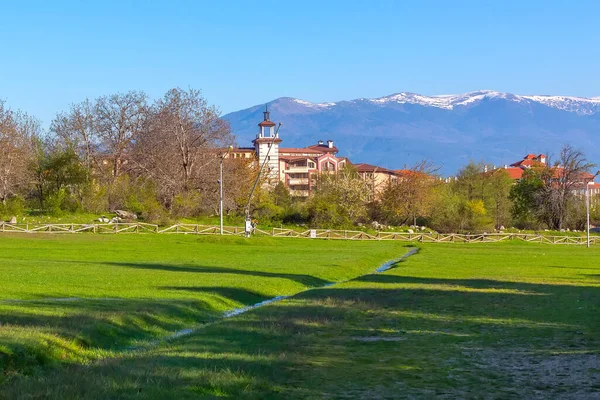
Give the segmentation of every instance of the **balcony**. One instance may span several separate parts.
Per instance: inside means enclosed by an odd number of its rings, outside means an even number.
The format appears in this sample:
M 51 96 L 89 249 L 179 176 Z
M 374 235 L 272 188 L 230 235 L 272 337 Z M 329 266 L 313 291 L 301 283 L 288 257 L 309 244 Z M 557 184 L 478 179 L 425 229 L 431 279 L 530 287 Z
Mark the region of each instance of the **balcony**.
M 284 170 L 285 173 L 308 173 L 309 171 L 309 170 L 308 166 L 299 166 L 297 167 L 289 167 L 289 168 Z
M 290 195 L 296 197 L 308 197 L 309 195 L 309 191 L 307 190 L 290 190 Z
M 290 178 L 288 181 L 289 186 L 302 185 L 308 185 L 309 183 L 309 179 L 307 178 Z

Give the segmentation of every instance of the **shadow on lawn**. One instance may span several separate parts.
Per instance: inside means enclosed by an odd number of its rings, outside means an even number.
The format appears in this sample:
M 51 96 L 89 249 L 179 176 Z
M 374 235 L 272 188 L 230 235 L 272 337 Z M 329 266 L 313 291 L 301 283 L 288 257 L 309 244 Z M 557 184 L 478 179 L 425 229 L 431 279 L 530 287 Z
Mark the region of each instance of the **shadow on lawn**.
M 554 390 L 570 390 L 569 384 L 541 389 L 535 387 L 535 369 L 518 371 L 532 373 L 531 381 L 511 381 L 512 377 L 477 353 L 492 350 L 499 354 L 509 354 L 527 349 L 530 358 L 550 350 L 579 354 L 600 349 L 600 317 L 593 310 L 600 308 L 600 288 L 591 286 L 547 285 L 470 279 L 434 279 L 387 275 L 370 275 L 359 278 L 346 287 L 333 287 L 313 290 L 284 301 L 203 328 L 192 336 L 179 339 L 155 350 L 90 365 L 60 369 L 46 375 L 13 382 L 5 392 L 8 397 L 87 398 L 194 398 L 202 396 L 237 398 L 327 398 L 331 397 L 374 398 L 394 398 L 400 393 L 415 397 L 484 397 L 497 392 L 502 398 L 538 396 L 542 393 L 556 398 Z M 218 294 L 236 300 L 240 295 L 237 288 L 219 288 Z M 556 385 L 561 384 L 563 371 L 559 362 L 551 374 L 556 374 Z M 356 287 L 352 284 L 384 284 L 383 288 Z M 455 291 L 458 285 L 482 291 Z M 509 289 L 517 292 L 485 291 L 489 289 Z M 211 290 L 215 288 L 182 288 L 181 290 Z M 385 341 L 381 337 L 393 337 L 399 340 Z M 406 287 L 411 284 L 424 285 L 418 288 Z
M 246 305 L 251 305 L 271 298 L 252 291 L 243 289 L 230 287 L 217 287 L 195 286 L 161 286 L 157 289 L 162 290 L 182 291 L 196 293 L 204 293 L 213 294 Z
M 135 340 L 152 338 L 159 332 L 168 333 L 192 325 L 213 320 L 221 315 L 208 302 L 197 300 L 172 300 L 166 301 L 138 299 L 116 299 L 109 301 L 82 299 L 77 301 L 62 302 L 44 301 L 29 301 L 25 303 L 11 303 L 8 309 L 0 308 L 0 343 L 10 340 L 18 345 L 18 341 L 2 335 L 2 326 L 27 330 L 29 339 L 46 334 L 74 342 L 86 349 L 117 349 L 130 344 Z M 53 351 L 44 346 L 40 346 L 34 351 Z
M 308 287 L 320 287 L 331 282 L 311 275 L 303 274 L 298 274 L 280 273 L 248 270 L 223 267 L 201 266 L 183 266 L 155 263 L 120 263 L 113 262 L 104 264 L 132 268 L 154 270 L 159 270 L 173 272 L 200 273 L 211 274 L 228 274 L 252 276 L 256 277 L 275 278 L 288 279 Z

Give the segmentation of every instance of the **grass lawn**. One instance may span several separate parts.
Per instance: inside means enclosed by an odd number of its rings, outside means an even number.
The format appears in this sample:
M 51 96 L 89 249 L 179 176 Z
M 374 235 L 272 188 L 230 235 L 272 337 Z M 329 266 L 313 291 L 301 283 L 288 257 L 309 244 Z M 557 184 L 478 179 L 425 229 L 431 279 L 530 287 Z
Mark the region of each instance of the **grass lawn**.
M 33 374 L 39 366 L 73 362 L 80 363 L 115 355 L 124 349 L 166 336 L 181 329 L 193 327 L 222 317 L 223 312 L 281 295 L 291 295 L 309 288 L 352 278 L 371 271 L 384 262 L 402 255 L 407 249 L 398 243 L 334 242 L 260 238 L 249 240 L 231 237 L 178 235 L 4 235 L 0 235 L 0 274 L 2 281 L 0 292 L 0 381 L 22 374 Z
M 236 275 L 238 288 L 246 278 L 259 278 L 241 289 L 267 297 L 282 293 L 281 288 L 258 286 L 259 282 L 280 279 L 262 274 L 272 272 L 263 264 L 229 266 L 237 247 L 256 248 L 258 258 L 264 249 L 279 258 L 302 259 L 304 264 L 281 274 L 302 275 L 302 280 L 283 278 L 290 292 L 298 292 L 307 286 L 357 277 L 345 283 L 301 293 L 293 298 L 207 325 L 191 335 L 136 352 L 115 352 L 99 362 L 74 362 L 7 379 L 0 395 L 9 398 L 194 398 L 202 397 L 303 399 L 308 398 L 499 398 L 600 398 L 600 274 L 600 249 L 520 243 L 422 245 L 419 252 L 384 274 L 365 274 L 375 266 L 406 251 L 397 244 L 279 239 L 252 242 L 172 237 L 138 237 L 104 237 L 123 252 L 118 258 L 137 256 L 125 250 L 140 240 L 153 244 L 141 247 L 136 260 L 120 260 L 119 264 L 156 265 L 147 252 L 166 253 L 159 265 L 186 266 L 184 251 L 166 252 L 182 240 L 188 248 L 210 247 L 212 260 L 195 264 L 255 271 L 257 275 Z M 207 314 L 239 304 L 239 292 L 220 290 L 216 296 L 207 289 L 208 283 L 194 283 L 203 289 L 175 291 L 162 298 L 170 305 L 193 297 L 209 303 Z M 131 272 L 166 273 L 161 279 L 180 279 L 188 271 L 121 267 L 103 261 L 104 268 L 126 269 Z M 133 275 L 126 291 L 133 302 L 143 296 L 141 277 Z M 41 312 L 35 305 L 23 304 L 19 315 Z M 5 318 L 17 312 L 2 308 L 3 337 L 10 337 L 10 330 L 3 332 Z M 42 258 L 50 265 L 54 246 L 50 245 Z M 79 264 L 96 257 L 88 253 L 79 255 Z M 148 295 L 158 304 L 156 289 L 146 289 Z M 157 286 L 191 286 L 189 282 L 161 284 Z M 136 310 L 134 306 L 121 315 L 123 319 Z M 306 266 L 317 258 L 322 266 Z M 25 294 L 21 297 L 32 298 L 46 293 Z M 54 312 L 56 303 L 41 311 Z M 117 296 L 103 290 L 98 296 Z M 170 311 L 164 310 L 162 318 L 171 318 Z M 201 271 L 202 278 L 212 272 Z

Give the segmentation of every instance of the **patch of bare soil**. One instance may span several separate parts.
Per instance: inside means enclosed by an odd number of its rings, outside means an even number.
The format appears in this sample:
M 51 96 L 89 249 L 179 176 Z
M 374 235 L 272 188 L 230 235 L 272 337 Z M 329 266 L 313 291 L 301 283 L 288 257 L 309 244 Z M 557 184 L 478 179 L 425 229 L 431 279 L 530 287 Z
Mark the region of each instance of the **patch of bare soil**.
M 485 370 L 499 374 L 501 380 L 513 386 L 509 390 L 520 394 L 521 398 L 536 399 L 568 399 L 577 400 L 600 399 L 600 355 L 582 352 L 576 353 L 542 353 L 523 350 L 515 350 L 507 349 L 506 351 L 490 350 L 474 351 L 470 349 L 469 353 L 476 361 L 477 366 Z

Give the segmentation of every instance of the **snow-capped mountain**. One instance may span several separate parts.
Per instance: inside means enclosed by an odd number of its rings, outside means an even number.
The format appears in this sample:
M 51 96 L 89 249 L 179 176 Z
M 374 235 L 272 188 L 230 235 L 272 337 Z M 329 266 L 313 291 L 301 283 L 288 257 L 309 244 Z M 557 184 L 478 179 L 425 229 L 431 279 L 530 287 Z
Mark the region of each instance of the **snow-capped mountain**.
M 403 104 L 407 103 L 442 108 L 450 110 L 458 108 L 472 105 L 487 99 L 502 99 L 514 102 L 528 104 L 537 103 L 561 110 L 565 111 L 574 112 L 581 115 L 589 115 L 600 112 L 600 97 L 594 98 L 588 98 L 564 96 L 532 95 L 515 95 L 507 93 L 503 93 L 487 90 L 484 90 L 456 95 L 443 95 L 427 96 L 411 93 L 401 93 L 376 99 L 371 99 L 370 101 L 382 104 L 392 102 Z
M 366 162 L 390 168 L 400 168 L 425 158 L 443 166 L 443 173 L 451 174 L 471 159 L 501 165 L 516 161 L 528 152 L 556 154 L 564 143 L 569 143 L 585 151 L 591 161 L 600 163 L 600 97 L 590 98 L 538 95 L 519 95 L 483 90 L 464 94 L 428 96 L 404 92 L 373 99 L 364 98 L 347 101 L 315 103 L 293 98 L 283 97 L 268 103 L 272 119 L 283 123 L 280 135 L 286 147 L 304 146 L 320 140 L 334 139 L 341 155 L 349 156 L 353 162 Z M 257 129 L 256 124 L 262 120 L 263 104 L 223 116 L 230 122 L 240 145 L 247 146 L 254 137 Z

